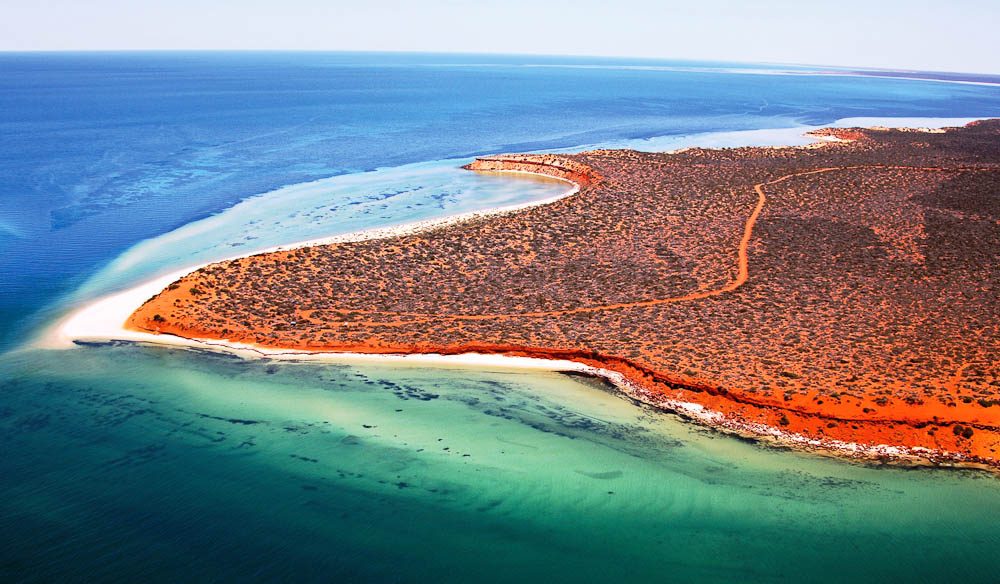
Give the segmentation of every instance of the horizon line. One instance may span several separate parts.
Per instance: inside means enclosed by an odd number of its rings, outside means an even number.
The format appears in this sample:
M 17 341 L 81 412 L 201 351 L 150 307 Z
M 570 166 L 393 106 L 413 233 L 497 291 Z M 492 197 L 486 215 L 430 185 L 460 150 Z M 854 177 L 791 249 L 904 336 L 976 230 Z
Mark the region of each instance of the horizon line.
M 0 54 L 133 53 L 288 53 L 317 54 L 322 53 L 408 55 L 453 55 L 460 56 L 567 58 L 617 60 L 630 60 L 660 62 L 678 62 L 805 67 L 846 71 L 850 72 L 897 73 L 916 74 L 923 73 L 996 77 L 995 83 L 1000 83 L 1000 72 L 989 72 L 862 66 L 774 61 L 760 61 L 728 60 L 682 57 L 660 57 L 617 55 L 536 53 L 526 52 L 508 52 L 401 50 L 351 49 L 313 49 L 279 48 L 256 49 L 252 48 L 135 48 L 43 49 L 0 49 Z

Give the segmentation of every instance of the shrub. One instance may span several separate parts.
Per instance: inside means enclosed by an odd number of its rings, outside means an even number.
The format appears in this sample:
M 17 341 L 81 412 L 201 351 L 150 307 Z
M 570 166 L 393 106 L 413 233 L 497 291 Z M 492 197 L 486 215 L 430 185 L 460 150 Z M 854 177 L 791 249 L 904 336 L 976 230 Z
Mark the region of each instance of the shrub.
M 956 424 L 953 428 L 953 433 L 957 436 L 961 436 L 962 438 L 969 439 L 975 434 L 973 428 Z

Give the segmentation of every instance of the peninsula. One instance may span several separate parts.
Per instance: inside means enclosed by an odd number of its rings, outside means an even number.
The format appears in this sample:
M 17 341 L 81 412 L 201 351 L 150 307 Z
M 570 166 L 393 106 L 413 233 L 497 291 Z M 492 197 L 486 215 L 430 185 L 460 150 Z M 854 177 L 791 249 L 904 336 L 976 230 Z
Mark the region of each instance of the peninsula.
M 670 153 L 601 150 L 572 155 L 504 155 L 479 158 L 468 169 L 543 173 L 578 183 L 579 192 L 548 204 L 469 220 L 417 233 L 264 253 L 209 265 L 179 279 L 139 308 L 126 322 L 129 329 L 188 338 L 317 352 L 460 354 L 474 352 L 577 361 L 616 376 L 620 387 L 635 398 L 726 430 L 856 457 L 1000 467 L 1000 121 L 992 120 L 942 132 L 877 129 L 824 130 L 832 141 L 815 147 L 691 149 Z

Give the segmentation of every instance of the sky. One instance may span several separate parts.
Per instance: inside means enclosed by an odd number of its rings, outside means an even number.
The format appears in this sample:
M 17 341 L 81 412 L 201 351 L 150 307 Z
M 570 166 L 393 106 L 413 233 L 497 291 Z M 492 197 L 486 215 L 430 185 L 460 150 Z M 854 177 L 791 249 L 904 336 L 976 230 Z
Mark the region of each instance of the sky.
M 320 50 L 449 52 L 613 56 L 803 64 L 988 73 L 1000 73 L 1000 0 L 685 0 L 409 0 L 0 0 L 0 51 L 67 50 Z

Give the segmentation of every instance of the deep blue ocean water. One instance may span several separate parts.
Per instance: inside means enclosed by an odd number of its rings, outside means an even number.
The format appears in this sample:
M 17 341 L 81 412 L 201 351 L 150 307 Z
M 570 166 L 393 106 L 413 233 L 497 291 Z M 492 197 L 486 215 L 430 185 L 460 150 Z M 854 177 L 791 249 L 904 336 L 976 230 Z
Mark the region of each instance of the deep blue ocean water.
M 499 152 L 559 148 L 631 138 L 828 123 L 840 118 L 899 116 L 956 117 L 994 115 L 1000 112 L 1000 90 L 995 87 L 884 79 L 705 72 L 706 64 L 642 61 L 643 69 L 627 68 L 633 61 L 439 55 L 178 53 L 0 54 L 0 293 L 0 347 L 15 340 L 35 311 L 75 288 L 88 275 L 133 244 L 217 212 L 251 196 L 288 185 L 331 176 L 405 164 Z
M 21 347 L 32 335 L 74 304 L 158 273 L 270 245 L 548 197 L 565 188 L 557 182 L 480 176 L 457 169 L 463 159 L 484 153 L 608 145 L 724 144 L 749 138 L 720 133 L 789 128 L 820 125 L 851 117 L 987 117 L 1000 115 L 1000 86 L 809 74 L 805 68 L 610 59 L 364 54 L 93 53 L 0 55 L 0 352 L 0 396 L 0 581 L 233 581 L 287 579 L 315 581 L 651 581 L 995 581 L 1000 483 L 979 473 L 871 468 L 744 443 L 635 406 L 602 388 L 553 373 L 253 362 L 209 354 L 135 346 L 90 346 L 64 351 Z

